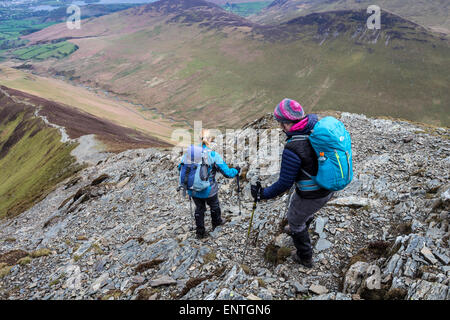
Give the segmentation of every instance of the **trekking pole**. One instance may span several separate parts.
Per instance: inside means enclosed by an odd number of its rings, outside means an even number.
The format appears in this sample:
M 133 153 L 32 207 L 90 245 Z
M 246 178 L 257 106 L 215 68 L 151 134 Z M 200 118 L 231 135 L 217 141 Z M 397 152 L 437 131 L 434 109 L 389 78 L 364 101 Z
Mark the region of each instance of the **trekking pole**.
M 240 177 L 239 178 L 240 173 L 238 171 L 237 180 L 237 190 L 238 196 L 239 212 L 239 216 L 241 216 L 241 206 L 240 191 L 240 185 L 239 181 Z
M 281 232 L 284 232 L 284 228 L 285 227 L 281 228 L 282 225 L 282 221 L 287 218 L 287 213 L 289 209 L 291 201 L 295 191 L 295 185 L 293 185 L 287 195 L 286 204 L 286 208 L 284 211 L 284 213 L 279 214 L 275 221 L 276 223 L 275 225 L 280 227 L 281 229 Z M 274 238 L 277 232 L 277 231 L 275 228 L 275 231 Z
M 192 210 L 192 199 L 190 195 L 189 197 L 190 209 L 190 213 L 194 220 L 195 222 L 195 217 Z M 177 192 L 180 192 L 178 191 L 183 190 L 182 198 L 183 196 L 183 199 L 186 195 L 186 189 L 181 186 L 180 186 L 176 188 Z M 190 231 L 194 230 L 194 222 L 193 225 L 192 224 Z
M 240 171 L 239 169 L 237 176 L 237 190 L 238 196 L 239 212 L 239 216 L 241 216 L 241 208 L 240 191 Z M 235 143 L 237 149 L 237 135 L 235 135 Z
M 193 219 L 193 222 L 191 227 L 191 231 L 194 230 L 194 225 L 195 217 L 192 210 L 192 198 L 193 197 L 189 196 L 190 210 L 191 215 Z
M 287 218 L 287 213 L 289 209 L 292 199 L 292 198 L 294 195 L 295 189 L 295 185 L 293 185 L 288 193 L 288 195 L 286 201 L 286 209 L 285 209 L 283 217 L 284 219 Z M 283 215 L 279 215 L 279 219 L 281 216 Z
M 252 211 L 252 212 L 248 229 L 246 242 L 241 261 L 241 264 L 243 264 L 244 260 L 248 245 L 250 233 L 251 231 L 254 214 L 255 210 L 256 210 L 257 202 L 257 197 L 255 197 L 254 200 Z
M 286 214 L 286 213 L 290 205 L 291 200 L 292 200 L 293 193 L 295 190 L 295 185 L 294 185 L 290 188 L 290 192 L 289 190 L 288 195 L 286 201 L 286 207 L 285 216 Z

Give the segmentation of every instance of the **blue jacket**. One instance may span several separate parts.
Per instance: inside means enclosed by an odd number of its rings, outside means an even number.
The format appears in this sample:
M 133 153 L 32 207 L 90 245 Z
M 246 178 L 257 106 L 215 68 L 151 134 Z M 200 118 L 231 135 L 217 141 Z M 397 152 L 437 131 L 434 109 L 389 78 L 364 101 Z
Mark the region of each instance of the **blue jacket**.
M 216 195 L 219 189 L 218 184 L 215 179 L 216 172 L 219 171 L 224 176 L 228 178 L 234 178 L 238 174 L 237 170 L 233 168 L 229 168 L 220 155 L 214 151 L 204 145 L 203 144 L 202 148 L 208 150 L 208 162 L 210 165 L 208 169 L 208 173 L 210 178 L 211 185 L 206 189 L 200 192 L 188 190 L 188 194 L 192 197 L 204 199 L 212 197 Z M 186 157 L 186 153 L 182 158 L 181 162 L 184 162 Z M 181 164 L 177 167 L 180 171 Z
M 274 198 L 278 196 L 291 188 L 294 183 L 298 173 L 301 167 L 301 159 L 294 152 L 286 148 L 283 150 L 280 173 L 278 181 L 263 190 L 262 199 L 269 199 Z M 286 133 L 288 139 L 296 135 L 305 135 L 309 134 L 318 120 L 317 114 L 308 114 L 308 122 L 305 128 L 299 131 L 290 132 Z

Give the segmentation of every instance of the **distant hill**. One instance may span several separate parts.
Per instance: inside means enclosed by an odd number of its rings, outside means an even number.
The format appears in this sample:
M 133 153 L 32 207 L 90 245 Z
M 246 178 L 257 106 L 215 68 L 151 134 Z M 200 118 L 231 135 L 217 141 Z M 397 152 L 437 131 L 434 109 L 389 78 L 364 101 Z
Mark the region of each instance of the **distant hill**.
M 68 30 L 64 24 L 55 25 L 25 37 L 33 42 L 48 42 L 65 39 L 77 45 L 79 49 L 66 58 L 33 63 L 34 72 L 65 75 L 68 79 L 112 92 L 142 105 L 139 111 L 144 115 L 154 108 L 166 116 L 179 121 L 203 120 L 207 126 L 234 127 L 273 109 L 275 104 L 285 97 L 297 98 L 308 111 L 331 109 L 376 115 L 385 115 L 440 125 L 449 125 L 449 48 L 448 40 L 430 33 L 419 25 L 387 12 L 382 12 L 383 29 L 372 31 L 366 28 L 367 12 L 348 10 L 310 14 L 276 25 L 261 25 L 225 11 L 217 5 L 199 0 L 164 0 L 86 21 L 80 30 Z
M 386 10 L 439 32 L 450 33 L 450 21 L 449 17 L 450 7 L 450 2 L 446 0 L 429 0 L 425 1 L 409 0 L 380 0 L 375 2 L 370 0 L 275 0 L 270 6 L 257 15 L 252 17 L 252 20 L 259 23 L 270 24 L 285 22 L 299 16 L 304 16 L 313 13 L 340 10 L 359 9 L 366 9 L 371 5 L 378 5 L 382 10 Z

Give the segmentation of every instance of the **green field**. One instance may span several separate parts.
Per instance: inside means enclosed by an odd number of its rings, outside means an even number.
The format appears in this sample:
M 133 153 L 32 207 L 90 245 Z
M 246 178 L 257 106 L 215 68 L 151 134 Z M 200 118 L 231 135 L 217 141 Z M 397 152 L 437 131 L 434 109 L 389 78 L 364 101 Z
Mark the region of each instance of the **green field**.
M 30 41 L 19 39 L 20 37 L 42 29 L 54 24 L 53 22 L 47 23 L 40 23 L 38 19 L 29 19 L 25 20 L 6 20 L 0 21 L 0 60 L 7 58 L 8 50 L 20 48 L 26 45 Z
M 261 1 L 259 2 L 237 3 L 227 4 L 222 6 L 224 9 L 235 14 L 237 14 L 246 17 L 250 15 L 259 13 L 262 9 L 266 8 L 272 1 Z
M 51 58 L 59 59 L 65 57 L 69 55 L 78 49 L 77 45 L 64 41 L 57 43 L 53 44 L 35 45 L 16 50 L 11 53 L 16 58 L 22 60 L 31 60 L 29 59 L 38 60 L 43 60 Z
M 33 47 L 28 54 L 22 54 L 27 52 L 27 48 L 11 55 L 12 50 L 22 48 L 27 45 L 28 40 L 19 39 L 20 37 L 43 29 L 57 23 L 62 22 L 67 18 L 66 7 L 65 3 L 70 3 L 72 0 L 62 0 L 60 1 L 50 0 L 48 1 L 40 1 L 38 5 L 55 5 L 57 9 L 50 11 L 34 11 L 21 5 L 6 7 L 0 7 L 0 61 L 10 58 L 28 59 L 31 58 L 36 60 L 40 60 L 52 57 L 57 58 L 64 57 L 76 50 L 76 46 L 65 44 L 60 47 L 53 47 L 51 46 L 39 48 Z M 116 4 L 104 5 L 92 4 L 84 6 L 83 11 L 82 19 L 86 19 L 94 16 L 96 17 L 137 6 L 139 4 L 128 4 Z
M 39 19 L 28 19 L 24 20 L 2 20 L 0 26 L 0 40 L 12 39 L 24 35 L 40 30 L 54 24 L 54 22 L 44 23 L 40 23 Z

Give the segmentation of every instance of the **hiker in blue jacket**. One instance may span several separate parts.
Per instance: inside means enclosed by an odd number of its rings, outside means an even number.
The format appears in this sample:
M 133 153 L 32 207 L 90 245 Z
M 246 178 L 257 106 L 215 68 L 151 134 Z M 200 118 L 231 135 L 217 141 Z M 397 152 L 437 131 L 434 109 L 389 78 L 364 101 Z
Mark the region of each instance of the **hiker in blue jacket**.
M 291 236 L 297 250 L 293 260 L 309 268 L 312 268 L 312 248 L 308 230 L 309 226 L 313 219 L 315 213 L 327 203 L 333 196 L 333 192 L 322 188 L 314 184 L 310 178 L 303 171 L 315 176 L 318 170 L 318 161 L 317 156 L 308 139 L 302 139 L 301 135 L 309 135 L 312 129 L 319 119 L 316 114 L 305 115 L 303 109 L 299 103 L 294 100 L 285 99 L 274 109 L 274 116 L 287 136 L 287 142 L 283 151 L 279 180 L 267 188 L 262 188 L 259 182 L 255 185 L 251 185 L 252 196 L 258 200 L 275 198 L 290 189 L 292 185 L 296 182 L 296 191 L 292 198 L 287 212 L 288 226 L 287 231 Z
M 206 210 L 206 203 L 210 207 L 212 222 L 212 231 L 218 226 L 223 224 L 223 220 L 221 218 L 221 212 L 218 194 L 219 186 L 215 179 L 215 176 L 218 171 L 227 178 L 234 178 L 239 173 L 240 169 L 239 167 L 233 168 L 229 168 L 218 153 L 210 149 L 210 144 L 214 139 L 209 130 L 203 129 L 201 138 L 202 142 L 201 146 L 204 151 L 207 151 L 209 168 L 208 166 L 208 175 L 210 183 L 210 186 L 203 190 L 198 192 L 191 190 L 187 190 L 188 194 L 193 200 L 195 204 L 195 211 L 196 233 L 198 239 L 203 239 L 206 235 L 204 223 L 204 214 Z M 185 162 L 186 155 L 184 155 L 181 162 Z

